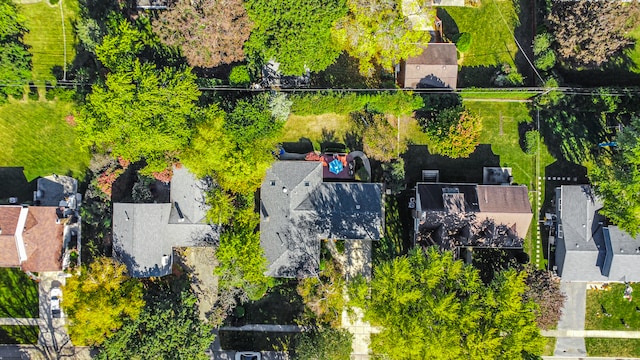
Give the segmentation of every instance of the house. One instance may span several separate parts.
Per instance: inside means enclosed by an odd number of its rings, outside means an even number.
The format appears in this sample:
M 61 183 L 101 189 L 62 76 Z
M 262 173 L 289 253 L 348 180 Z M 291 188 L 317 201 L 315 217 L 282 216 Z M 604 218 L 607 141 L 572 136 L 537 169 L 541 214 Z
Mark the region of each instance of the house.
M 178 247 L 201 246 L 218 240 L 219 233 L 216 227 L 207 223 L 206 218 L 207 207 L 204 193 L 208 187 L 207 183 L 198 179 L 184 167 L 174 167 L 172 179 L 170 185 L 170 203 L 113 203 L 113 256 L 126 265 L 131 276 L 136 277 L 153 277 L 169 275 L 172 271 L 173 257 L 173 249 Z
M 416 188 L 415 234 L 417 243 L 427 245 L 437 245 L 443 248 L 452 250 L 461 247 L 485 247 L 518 249 L 522 246 L 533 216 L 526 186 L 516 186 L 434 183 L 417 183 Z
M 37 190 L 33 192 L 33 201 L 24 197 L 10 196 L 7 205 L 0 205 L 0 267 L 19 267 L 26 272 L 37 272 L 60 271 L 68 266 L 71 251 L 80 252 L 80 237 L 81 221 L 78 211 L 81 197 L 77 193 L 77 180 L 66 176 L 51 175 L 37 180 Z
M 382 195 L 382 184 L 347 182 L 328 182 L 323 179 L 323 161 L 303 161 L 279 160 L 268 170 L 260 191 L 260 240 L 268 262 L 268 268 L 266 275 L 274 277 L 301 278 L 313 276 L 318 273 L 320 258 L 320 242 L 324 239 L 353 241 L 366 240 L 379 240 L 383 235 L 384 221 Z
M 451 43 L 435 43 L 429 43 L 419 56 L 410 57 L 400 62 L 397 79 L 399 86 L 403 88 L 443 88 L 456 89 L 457 83 L 458 66 L 457 61 L 457 50 L 455 44 Z
M 604 282 L 627 281 L 640 281 L 640 236 L 633 238 L 616 226 L 608 223 L 607 219 L 598 212 L 603 206 L 589 185 L 564 185 L 556 189 L 556 246 L 555 257 L 557 273 L 565 281 Z

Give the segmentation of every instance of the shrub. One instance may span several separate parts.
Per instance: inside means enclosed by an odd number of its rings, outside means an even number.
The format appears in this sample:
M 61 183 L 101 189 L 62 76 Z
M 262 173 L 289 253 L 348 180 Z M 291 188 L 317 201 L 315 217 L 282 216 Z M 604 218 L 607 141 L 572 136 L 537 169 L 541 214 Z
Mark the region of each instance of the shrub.
M 546 71 L 552 68 L 556 63 L 556 57 L 555 53 L 551 50 L 547 50 L 535 58 L 534 64 L 537 68 L 543 71 Z
M 269 99 L 269 109 L 273 118 L 279 121 L 286 121 L 289 116 L 291 111 L 292 101 L 288 99 L 284 93 L 279 92 L 272 95 Z
M 231 71 L 229 77 L 229 81 L 232 86 L 248 87 L 251 82 L 251 78 L 247 66 L 242 65 L 240 66 L 235 66 Z
M 539 55 L 547 50 L 551 45 L 552 41 L 552 37 L 550 33 L 542 33 L 544 34 L 539 34 L 535 36 L 533 46 L 533 52 L 535 56 Z
M 481 119 L 471 114 L 462 107 L 457 107 L 443 110 L 432 120 L 423 125 L 423 128 L 430 138 L 429 145 L 429 150 L 434 153 L 454 158 L 465 158 L 472 154 L 479 143 L 480 134 L 482 127 Z
M 348 114 L 366 109 L 367 111 L 387 114 L 400 115 L 409 115 L 414 111 L 424 106 L 422 98 L 420 96 L 401 91 L 396 92 L 385 92 L 373 94 L 363 94 L 332 92 L 320 92 L 312 94 L 298 95 L 291 96 L 292 103 L 291 112 L 300 115 L 318 115 L 326 113 Z
M 540 135 L 538 131 L 536 130 L 530 130 L 525 133 L 525 153 L 529 155 L 533 155 L 537 152 L 539 141 L 540 143 Z
M 39 99 L 39 95 L 37 86 L 33 83 L 29 83 L 29 89 L 28 98 L 33 101 L 38 101 Z
M 469 50 L 470 46 L 471 46 L 472 38 L 470 33 L 461 33 L 455 42 L 457 50 L 463 53 Z

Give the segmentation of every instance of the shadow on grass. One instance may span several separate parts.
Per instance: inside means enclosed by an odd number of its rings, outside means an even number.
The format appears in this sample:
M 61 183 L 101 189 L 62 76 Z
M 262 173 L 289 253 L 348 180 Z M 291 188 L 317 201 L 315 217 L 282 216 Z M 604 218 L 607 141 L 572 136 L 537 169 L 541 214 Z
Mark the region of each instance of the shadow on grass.
M 270 289 L 264 297 L 256 301 L 251 301 L 237 307 L 233 314 L 227 319 L 227 323 L 231 326 L 240 326 L 248 324 L 263 324 L 296 325 L 296 319 L 302 318 L 305 308 L 302 298 L 298 294 L 296 289 L 297 281 L 293 280 L 284 281 Z
M 413 219 L 407 206 L 409 197 L 414 193 L 410 191 L 396 198 L 392 196 L 386 197 L 385 212 L 385 230 L 384 237 L 378 241 L 373 242 L 373 260 L 376 265 L 382 262 L 390 260 L 398 256 L 406 254 L 411 245 L 411 235 L 413 227 Z
M 36 282 L 32 280 L 23 272 L 19 269 L 15 268 L 0 268 L 0 317 L 21 318 L 37 318 L 39 315 L 39 307 L 38 286 Z
M 453 159 L 446 156 L 431 154 L 425 145 L 410 145 L 406 153 L 402 156 L 405 162 L 405 175 L 409 188 L 413 187 L 415 183 L 421 181 L 422 174 L 422 170 L 433 169 L 439 170 L 440 174 L 440 182 L 463 183 L 473 183 L 482 184 L 483 167 L 492 166 L 500 166 L 500 157 L 494 154 L 490 144 L 480 144 L 468 158 L 463 158 Z

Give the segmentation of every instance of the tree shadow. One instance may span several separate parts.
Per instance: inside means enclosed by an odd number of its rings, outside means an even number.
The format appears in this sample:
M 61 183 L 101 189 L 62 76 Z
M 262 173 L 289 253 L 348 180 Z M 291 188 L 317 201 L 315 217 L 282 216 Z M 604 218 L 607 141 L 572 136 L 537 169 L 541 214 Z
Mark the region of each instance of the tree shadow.
M 459 29 L 454 19 L 450 15 L 447 10 L 441 7 L 438 7 L 436 12 L 437 16 L 442 22 L 442 27 L 445 39 L 451 39 L 455 36 L 459 34 Z
M 453 159 L 449 157 L 430 153 L 426 145 L 409 145 L 407 152 L 401 156 L 405 162 L 405 175 L 409 188 L 413 186 L 422 179 L 422 170 L 433 169 L 439 170 L 440 174 L 440 182 L 463 183 L 471 183 L 482 184 L 483 167 L 493 167 L 500 166 L 500 157 L 492 152 L 491 144 L 480 144 L 468 158 L 463 158 Z
M 501 67 L 497 65 L 493 65 L 489 66 L 465 66 L 461 67 L 458 76 L 458 87 L 495 87 L 494 81 L 497 75 L 501 71 Z

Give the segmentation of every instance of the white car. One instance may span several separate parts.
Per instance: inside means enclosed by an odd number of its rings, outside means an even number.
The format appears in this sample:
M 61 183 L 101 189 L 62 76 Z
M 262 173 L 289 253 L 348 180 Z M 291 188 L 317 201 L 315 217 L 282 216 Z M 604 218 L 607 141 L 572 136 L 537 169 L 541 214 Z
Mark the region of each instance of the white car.
M 56 287 L 57 288 L 52 288 L 50 292 L 50 306 L 52 317 L 56 318 L 60 318 L 61 314 L 60 304 L 62 296 L 62 291 L 61 289 Z
M 261 354 L 258 352 L 237 352 L 235 355 L 235 360 L 261 360 Z

